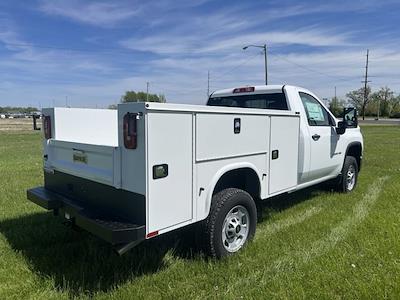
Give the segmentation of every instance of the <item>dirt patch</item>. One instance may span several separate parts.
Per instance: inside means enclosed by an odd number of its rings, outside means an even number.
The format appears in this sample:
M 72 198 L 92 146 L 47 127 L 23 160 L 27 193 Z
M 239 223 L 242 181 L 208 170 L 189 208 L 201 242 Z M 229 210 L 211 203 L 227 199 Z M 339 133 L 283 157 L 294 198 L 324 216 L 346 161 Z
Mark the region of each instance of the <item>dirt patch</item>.
M 14 119 L 0 119 L 0 131 L 33 131 L 33 119 L 31 118 L 18 118 Z M 41 129 L 42 125 L 41 120 L 37 120 L 37 127 Z

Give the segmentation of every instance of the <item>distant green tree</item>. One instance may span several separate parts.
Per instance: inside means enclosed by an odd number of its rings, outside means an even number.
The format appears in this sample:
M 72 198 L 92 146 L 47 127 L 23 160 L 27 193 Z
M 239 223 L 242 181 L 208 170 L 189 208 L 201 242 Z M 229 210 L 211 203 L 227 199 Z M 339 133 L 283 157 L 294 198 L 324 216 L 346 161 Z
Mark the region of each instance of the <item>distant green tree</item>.
M 389 117 L 391 114 L 393 109 L 396 104 L 396 97 L 394 97 L 394 93 L 389 87 L 385 86 L 386 87 L 381 87 L 380 90 L 371 94 L 371 101 L 375 103 L 374 104 L 375 109 L 374 114 L 377 114 L 379 109 L 379 115 L 383 117 L 384 116 L 385 116 Z
M 162 94 L 158 95 L 149 93 L 148 96 L 145 92 L 139 91 L 140 92 L 130 91 L 126 91 L 124 95 L 120 98 L 122 103 L 135 102 L 156 102 L 165 103 L 166 99 L 164 95 Z
M 6 106 L 4 107 L 0 107 L 0 113 L 29 113 L 34 112 L 39 110 L 35 107 L 16 107 Z
M 361 111 L 361 115 L 363 116 L 363 121 L 365 118 L 365 114 L 366 108 L 371 99 L 370 95 L 371 93 L 371 89 L 368 85 L 365 91 L 364 87 L 363 87 L 357 90 L 351 91 L 350 92 L 346 94 L 346 96 L 349 100 L 349 102 L 353 105 L 359 110 Z
M 342 100 L 337 97 L 333 97 L 331 100 L 329 107 L 330 111 L 337 117 L 339 117 L 342 115 L 345 104 L 344 100 Z
M 389 117 L 394 117 L 399 116 L 400 118 L 400 94 L 399 96 L 391 98 L 390 101 L 389 105 L 390 109 L 389 111 L 390 111 Z

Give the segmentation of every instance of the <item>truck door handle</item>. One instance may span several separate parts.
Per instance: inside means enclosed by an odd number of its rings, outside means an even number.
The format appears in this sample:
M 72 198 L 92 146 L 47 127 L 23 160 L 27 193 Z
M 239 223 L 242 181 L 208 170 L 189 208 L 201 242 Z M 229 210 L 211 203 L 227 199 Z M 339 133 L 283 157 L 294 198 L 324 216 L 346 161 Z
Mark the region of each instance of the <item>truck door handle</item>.
M 319 140 L 320 136 L 321 135 L 315 134 L 312 136 L 313 141 L 314 140 L 315 141 Z

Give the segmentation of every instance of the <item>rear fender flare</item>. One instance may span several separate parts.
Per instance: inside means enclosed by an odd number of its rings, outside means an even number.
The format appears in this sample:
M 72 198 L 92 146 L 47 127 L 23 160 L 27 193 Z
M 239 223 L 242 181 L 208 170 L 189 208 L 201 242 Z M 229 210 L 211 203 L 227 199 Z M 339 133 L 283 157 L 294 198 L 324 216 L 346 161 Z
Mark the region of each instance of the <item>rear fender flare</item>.
M 204 219 L 209 215 L 211 204 L 212 199 L 214 190 L 218 182 L 227 172 L 235 170 L 240 169 L 248 168 L 254 171 L 257 175 L 259 181 L 260 189 L 260 197 L 261 195 L 261 190 L 262 186 L 260 178 L 260 174 L 257 170 L 256 166 L 254 164 L 247 162 L 238 162 L 240 163 L 235 163 L 226 165 L 218 170 L 213 177 L 207 187 L 207 192 L 205 200 L 204 210 L 199 220 Z

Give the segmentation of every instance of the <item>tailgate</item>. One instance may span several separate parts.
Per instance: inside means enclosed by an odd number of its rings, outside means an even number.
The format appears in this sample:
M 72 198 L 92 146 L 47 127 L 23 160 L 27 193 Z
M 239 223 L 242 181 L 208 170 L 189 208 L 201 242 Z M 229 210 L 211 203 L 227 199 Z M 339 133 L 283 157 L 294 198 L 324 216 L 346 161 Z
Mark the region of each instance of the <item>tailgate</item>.
M 47 141 L 44 167 L 46 172 L 53 172 L 54 170 L 77 176 L 115 187 L 120 189 L 121 183 L 120 160 L 120 155 L 118 147 L 99 145 L 87 144 L 64 141 L 56 140 L 51 139 Z

